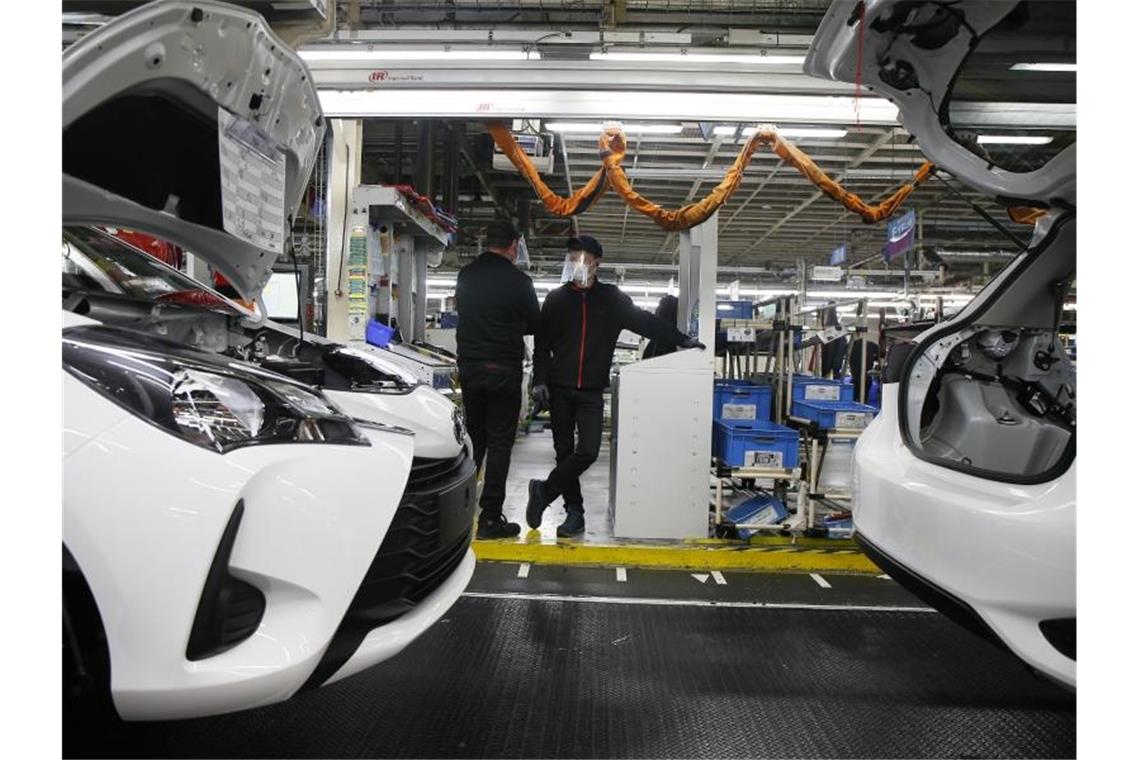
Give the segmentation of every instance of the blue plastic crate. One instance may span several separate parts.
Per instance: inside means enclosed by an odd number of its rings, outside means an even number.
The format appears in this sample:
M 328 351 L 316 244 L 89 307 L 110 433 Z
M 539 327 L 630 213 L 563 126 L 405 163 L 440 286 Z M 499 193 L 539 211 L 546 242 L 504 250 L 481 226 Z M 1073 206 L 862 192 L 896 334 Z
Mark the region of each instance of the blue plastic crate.
M 794 401 L 792 407 L 792 416 L 815 422 L 823 429 L 861 429 L 866 427 L 878 412 L 877 408 L 852 401 Z
M 732 507 L 724 513 L 725 520 L 736 525 L 768 525 L 782 523 L 788 516 L 788 512 L 785 506 L 780 500 L 770 496 L 758 495 Z M 737 533 L 740 538 L 747 538 L 760 531 L 737 527 Z
M 772 387 L 763 385 L 754 385 L 746 380 L 718 380 L 714 382 L 713 397 L 713 418 L 715 422 L 722 419 L 740 422 L 747 421 L 767 421 L 771 419 L 772 401 Z
M 793 379 L 792 387 L 793 391 L 792 395 L 793 401 L 853 401 L 855 397 L 855 389 L 853 385 L 846 384 L 842 381 L 827 379 L 804 375 L 795 375 Z
M 716 306 L 716 319 L 752 319 L 754 314 L 754 304 L 750 301 L 728 301 L 726 302 L 718 302 Z
M 851 517 L 837 519 L 831 516 L 824 517 L 823 526 L 827 531 L 828 538 L 851 538 L 854 532 L 853 522 Z
M 366 326 L 366 342 L 377 347 L 386 347 L 395 333 L 394 329 L 380 322 L 371 319 Z
M 752 467 L 789 469 L 799 465 L 799 435 L 797 431 L 776 423 L 763 421 L 742 421 L 724 420 L 714 422 L 713 437 L 714 456 L 728 467 Z

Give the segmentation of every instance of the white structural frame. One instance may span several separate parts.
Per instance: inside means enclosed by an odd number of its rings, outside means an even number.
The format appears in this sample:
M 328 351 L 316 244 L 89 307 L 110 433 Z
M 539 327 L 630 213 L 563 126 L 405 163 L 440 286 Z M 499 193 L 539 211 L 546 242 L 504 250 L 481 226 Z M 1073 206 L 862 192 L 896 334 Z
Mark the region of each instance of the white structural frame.
M 709 350 L 684 350 L 623 366 L 613 393 L 613 436 L 610 495 L 615 536 L 631 538 L 705 538 L 708 534 L 708 464 L 711 447 L 713 352 Z M 717 247 L 717 213 L 704 223 L 681 233 L 678 329 L 701 340 L 707 347 L 714 345 Z

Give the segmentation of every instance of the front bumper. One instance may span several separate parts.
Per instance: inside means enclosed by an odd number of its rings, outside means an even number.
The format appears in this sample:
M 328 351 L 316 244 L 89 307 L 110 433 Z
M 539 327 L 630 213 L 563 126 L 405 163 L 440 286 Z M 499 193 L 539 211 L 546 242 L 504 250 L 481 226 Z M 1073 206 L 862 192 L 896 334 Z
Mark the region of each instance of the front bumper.
M 317 687 L 355 673 L 399 651 L 435 620 L 454 602 L 472 576 L 474 561 L 470 548 L 475 511 L 475 466 L 464 447 L 459 456 L 447 460 L 415 459 L 406 489 L 386 535 L 321 660 L 305 684 L 305 688 Z M 372 640 L 365 653 L 361 651 L 366 639 Z

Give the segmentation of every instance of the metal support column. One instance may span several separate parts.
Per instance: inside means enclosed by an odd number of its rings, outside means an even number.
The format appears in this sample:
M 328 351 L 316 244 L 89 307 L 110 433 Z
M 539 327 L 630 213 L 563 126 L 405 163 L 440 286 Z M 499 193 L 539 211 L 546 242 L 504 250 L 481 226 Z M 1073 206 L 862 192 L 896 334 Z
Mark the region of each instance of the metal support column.
M 701 342 L 710 347 L 715 344 L 717 238 L 718 211 L 700 225 L 680 233 L 680 244 L 679 299 L 677 321 L 678 329 L 690 335 L 695 332 Z
M 331 119 L 328 152 L 326 250 L 327 324 L 327 337 L 336 341 L 348 341 L 349 325 L 349 306 L 347 279 L 349 238 L 346 228 L 351 211 L 350 206 L 354 189 L 360 182 L 363 128 L 361 120 Z
M 403 276 L 401 286 L 406 282 L 412 292 L 406 291 L 401 287 L 400 312 L 403 316 L 405 298 L 411 302 L 410 320 L 405 323 L 401 317 L 401 330 L 406 340 L 423 341 L 425 337 L 427 292 L 427 259 L 432 243 L 426 238 L 417 236 L 414 251 L 414 265 L 407 270 L 401 269 L 402 276 L 406 272 L 414 277 Z M 418 125 L 417 148 L 417 159 L 415 185 L 417 192 L 435 203 L 434 172 L 434 123 L 430 120 L 421 120 Z
M 425 238 L 417 238 L 415 257 L 415 278 L 414 309 L 411 335 L 411 339 L 415 341 L 424 341 L 426 332 L 427 306 L 427 261 L 431 242 Z

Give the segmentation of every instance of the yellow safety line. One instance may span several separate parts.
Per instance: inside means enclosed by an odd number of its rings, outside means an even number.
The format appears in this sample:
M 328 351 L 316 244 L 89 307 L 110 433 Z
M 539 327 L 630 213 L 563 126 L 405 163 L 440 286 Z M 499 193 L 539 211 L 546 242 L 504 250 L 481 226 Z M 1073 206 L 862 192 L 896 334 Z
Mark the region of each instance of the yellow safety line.
M 740 544 L 703 545 L 694 543 L 662 546 L 649 544 L 594 544 L 575 542 L 544 543 L 490 540 L 473 542 L 472 546 L 478 559 L 484 561 L 524 562 L 538 564 L 649 567 L 683 569 L 777 571 L 822 571 L 878 574 L 882 571 L 861 553 L 839 546 L 834 547 L 846 549 L 845 553 L 800 551 L 802 544 L 792 545 L 784 538 L 781 550 L 775 552 L 771 546 L 748 546 Z

